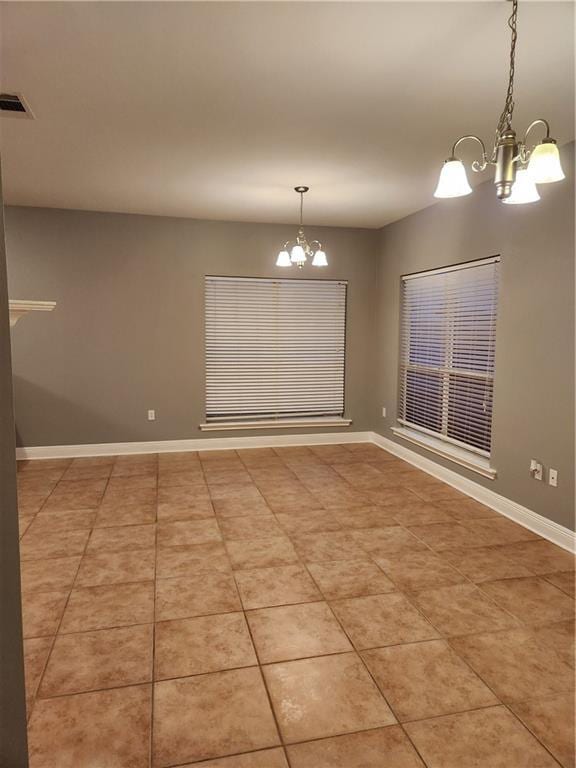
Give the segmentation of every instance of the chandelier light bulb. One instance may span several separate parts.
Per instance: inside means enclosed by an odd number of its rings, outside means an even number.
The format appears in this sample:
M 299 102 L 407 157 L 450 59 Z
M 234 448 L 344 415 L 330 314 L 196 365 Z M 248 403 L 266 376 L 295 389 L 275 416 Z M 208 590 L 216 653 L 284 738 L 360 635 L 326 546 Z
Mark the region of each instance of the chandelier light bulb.
M 540 200 L 540 195 L 528 169 L 518 169 L 510 196 L 502 201 L 504 204 L 523 204 L 536 202 Z
M 434 193 L 435 198 L 450 198 L 464 196 L 470 194 L 472 191 L 467 178 L 465 168 L 462 162 L 454 157 L 445 161 L 441 171 L 437 187 Z
M 281 267 L 290 267 L 292 264 L 290 257 L 290 255 L 287 250 L 283 250 L 279 252 L 276 263 L 276 266 Z
M 319 249 L 314 254 L 312 262 L 312 266 L 321 267 L 329 266 L 328 265 L 326 254 L 323 250 Z
M 551 183 L 563 180 L 565 176 L 561 165 L 559 151 L 555 141 L 552 139 L 545 139 L 542 143 L 538 144 L 533 150 L 531 154 L 528 167 L 528 171 L 534 183 L 538 184 Z
M 306 256 L 304 250 L 301 246 L 297 244 L 292 249 L 290 254 L 290 258 L 291 262 L 297 264 L 297 265 L 302 264 L 306 262 Z

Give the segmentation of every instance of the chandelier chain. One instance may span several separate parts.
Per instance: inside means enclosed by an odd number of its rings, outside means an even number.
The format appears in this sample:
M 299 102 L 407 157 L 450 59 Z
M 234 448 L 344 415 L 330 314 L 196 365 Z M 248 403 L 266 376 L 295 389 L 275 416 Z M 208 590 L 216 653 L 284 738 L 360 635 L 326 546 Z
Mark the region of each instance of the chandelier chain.
M 517 26 L 518 0 L 512 0 L 513 6 L 512 13 L 508 20 L 508 25 L 511 30 L 510 64 L 508 87 L 504 109 L 500 117 L 496 131 L 496 140 L 511 126 L 512 117 L 514 108 L 513 96 L 515 69 L 515 54 L 517 38 Z

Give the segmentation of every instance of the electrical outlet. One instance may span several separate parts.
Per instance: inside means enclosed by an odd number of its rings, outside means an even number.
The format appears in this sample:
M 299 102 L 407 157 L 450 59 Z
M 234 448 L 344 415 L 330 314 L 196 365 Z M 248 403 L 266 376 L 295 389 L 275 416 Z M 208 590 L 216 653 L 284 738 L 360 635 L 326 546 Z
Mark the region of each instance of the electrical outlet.
M 151 409 L 152 410 L 148 410 L 148 421 L 155 421 L 156 417 L 155 410 Z
M 535 459 L 532 459 L 530 465 L 530 473 L 534 479 L 541 481 L 543 480 L 543 468 L 542 464 Z
M 382 410 L 382 417 L 384 417 L 385 418 L 387 413 L 386 408 L 387 407 L 383 407 Z
M 557 470 L 553 469 L 549 469 L 548 478 L 548 482 L 550 486 L 557 487 L 558 483 L 558 474 Z

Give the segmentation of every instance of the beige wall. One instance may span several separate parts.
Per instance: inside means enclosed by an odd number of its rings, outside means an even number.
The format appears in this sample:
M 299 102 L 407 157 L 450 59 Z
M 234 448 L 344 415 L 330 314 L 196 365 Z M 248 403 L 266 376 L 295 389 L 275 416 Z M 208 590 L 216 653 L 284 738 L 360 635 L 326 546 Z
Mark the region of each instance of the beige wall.
M 400 275 L 408 273 L 494 255 L 501 254 L 499 314 L 498 318 L 493 426 L 493 465 L 499 473 L 495 481 L 486 480 L 424 450 L 420 453 L 567 527 L 574 528 L 574 187 L 573 183 L 574 143 L 562 149 L 563 163 L 571 178 L 561 183 L 539 187 L 543 199 L 535 205 L 505 206 L 496 199 L 492 183 L 484 183 L 469 197 L 443 201 L 381 230 L 379 289 L 379 347 L 381 351 L 378 387 L 382 404 L 387 407 L 387 419 L 378 417 L 377 432 L 395 440 L 390 428 L 397 416 Z M 560 472 L 557 489 L 532 479 L 528 471 L 531 457 Z
M 20 572 L 18 538 L 19 532 L 16 487 L 16 469 L 10 347 L 10 338 L 2 198 L 2 187 L 0 174 L 0 649 L 0 765 L 4 768 L 26 768 L 28 764 L 27 753 L 26 714 L 22 633 Z
M 10 207 L 6 209 L 10 297 L 15 298 L 54 300 L 59 304 L 51 315 L 24 317 L 12 331 L 18 442 L 25 446 L 179 439 L 228 436 L 226 432 L 201 433 L 197 426 L 205 420 L 204 398 L 203 295 L 205 274 L 254 276 L 319 277 L 348 280 L 346 388 L 346 415 L 353 419 L 352 430 L 370 430 L 373 416 L 365 386 L 375 376 L 375 352 L 372 341 L 375 316 L 378 232 L 369 230 L 310 227 L 309 232 L 323 241 L 331 263 L 328 269 L 283 270 L 274 266 L 276 254 L 284 241 L 295 234 L 294 226 L 229 223 L 145 216 Z M 156 422 L 147 422 L 147 409 L 156 409 Z

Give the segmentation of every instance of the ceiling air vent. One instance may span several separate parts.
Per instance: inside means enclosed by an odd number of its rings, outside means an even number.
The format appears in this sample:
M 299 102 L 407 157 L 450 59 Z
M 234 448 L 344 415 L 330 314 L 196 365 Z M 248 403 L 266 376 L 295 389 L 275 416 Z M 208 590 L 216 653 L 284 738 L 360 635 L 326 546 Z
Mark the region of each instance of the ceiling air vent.
M 21 94 L 14 94 L 0 93 L 0 112 L 5 116 L 9 117 L 32 118 L 35 117 Z

